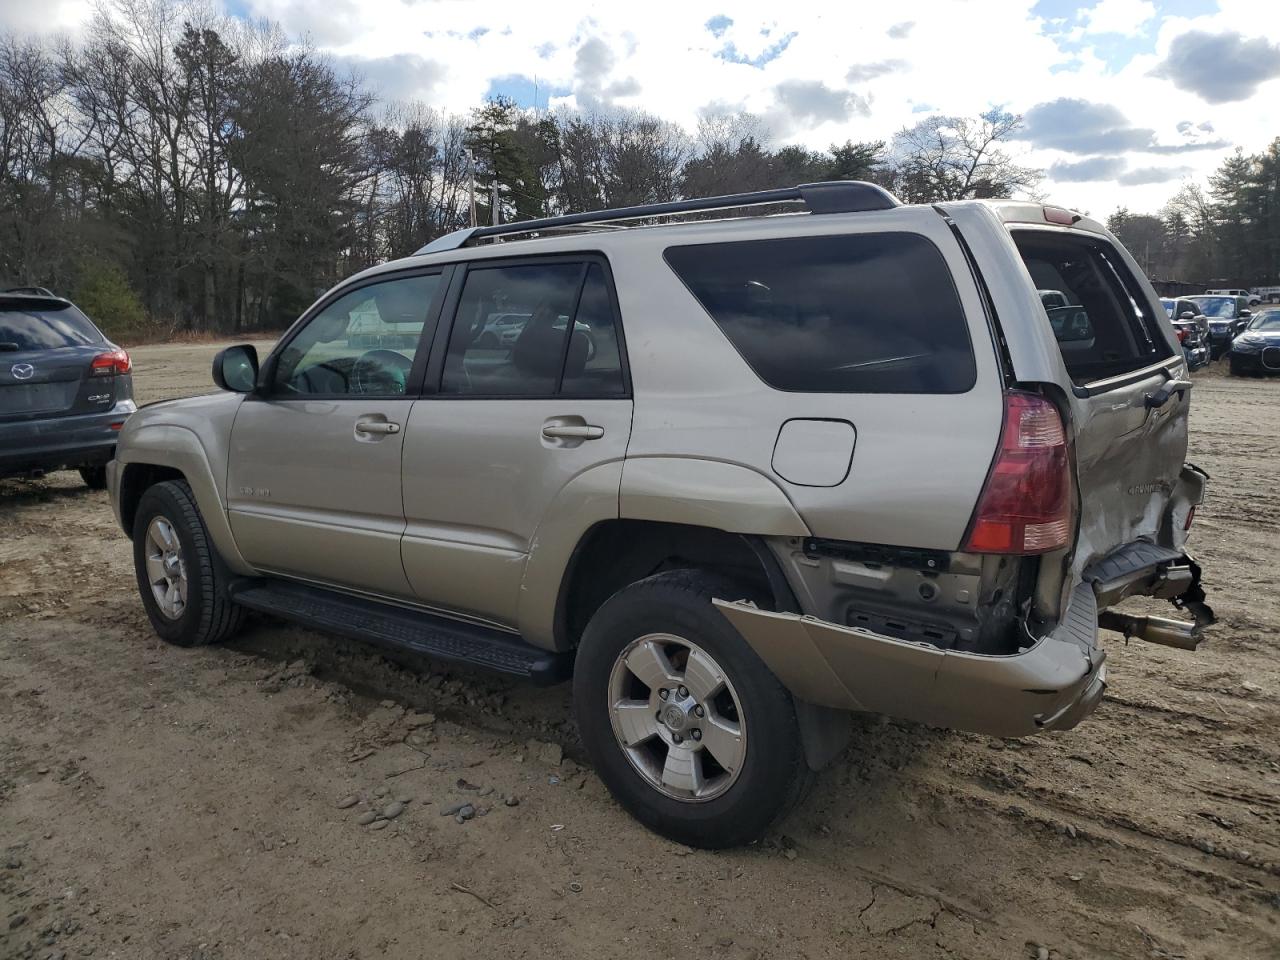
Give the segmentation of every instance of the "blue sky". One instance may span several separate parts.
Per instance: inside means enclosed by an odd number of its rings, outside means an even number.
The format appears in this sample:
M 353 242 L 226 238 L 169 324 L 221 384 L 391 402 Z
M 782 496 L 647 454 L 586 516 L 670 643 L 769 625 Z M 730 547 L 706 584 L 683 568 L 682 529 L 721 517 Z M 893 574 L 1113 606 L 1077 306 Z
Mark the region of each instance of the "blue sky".
M 1274 0 L 904 0 L 878 6 L 778 0 L 650 0 L 644 3 L 531 4 L 524 0 L 203 0 L 221 13 L 277 21 L 290 39 L 309 43 L 360 74 L 387 99 L 421 99 L 436 109 L 464 112 L 487 96 L 502 94 L 529 108 L 641 109 L 696 130 L 701 118 L 743 110 L 757 117 L 757 129 L 775 145 L 795 143 L 817 148 L 846 140 L 884 139 L 931 113 L 972 115 L 995 106 L 1023 114 L 1028 124 L 1014 150 L 1022 161 L 1047 169 L 1044 196 L 1103 216 L 1122 203 L 1134 209 L 1156 209 L 1188 179 L 1202 180 L 1236 147 L 1255 152 L 1280 133 L 1280 49 Z M 78 31 L 90 17 L 92 0 L 0 1 L 0 26 L 27 32 Z

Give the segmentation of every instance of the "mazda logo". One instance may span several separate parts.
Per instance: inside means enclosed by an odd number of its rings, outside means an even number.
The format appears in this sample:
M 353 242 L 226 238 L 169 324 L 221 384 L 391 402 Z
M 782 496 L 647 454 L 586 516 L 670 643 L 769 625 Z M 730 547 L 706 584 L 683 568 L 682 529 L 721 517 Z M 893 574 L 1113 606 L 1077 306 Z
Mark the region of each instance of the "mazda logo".
M 18 380 L 29 380 L 34 376 L 35 370 L 34 365 L 27 363 L 17 363 L 12 366 L 10 371 L 13 377 Z

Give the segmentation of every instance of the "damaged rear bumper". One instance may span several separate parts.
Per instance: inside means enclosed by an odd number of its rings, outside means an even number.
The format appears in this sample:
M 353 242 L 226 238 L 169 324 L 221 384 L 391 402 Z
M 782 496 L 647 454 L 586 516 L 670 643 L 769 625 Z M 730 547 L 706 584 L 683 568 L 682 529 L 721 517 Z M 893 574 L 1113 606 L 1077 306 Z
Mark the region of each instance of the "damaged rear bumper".
M 1106 687 L 1105 654 L 1096 643 L 1098 608 L 1091 585 L 1082 583 L 1072 594 L 1068 609 L 1057 629 L 1020 653 L 1006 656 L 980 655 L 896 639 L 857 627 L 843 626 L 806 616 L 762 610 L 744 602 L 713 601 L 792 694 L 812 703 L 844 710 L 874 712 L 933 725 L 1004 737 L 1017 737 L 1073 727 L 1096 708 Z

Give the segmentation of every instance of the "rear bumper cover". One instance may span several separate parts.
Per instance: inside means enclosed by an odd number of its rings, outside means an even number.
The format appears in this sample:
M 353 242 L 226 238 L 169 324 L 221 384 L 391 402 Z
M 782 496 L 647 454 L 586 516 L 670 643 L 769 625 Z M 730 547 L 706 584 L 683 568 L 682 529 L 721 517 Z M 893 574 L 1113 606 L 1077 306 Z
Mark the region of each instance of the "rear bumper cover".
M 0 423 L 0 475 L 24 474 L 34 470 L 55 470 L 89 464 L 105 463 L 113 454 L 120 431 L 111 427 L 121 423 L 137 409 L 133 401 L 121 401 L 107 411 L 83 415 Z
M 1106 686 L 1105 653 L 1097 644 L 1097 605 L 1091 586 L 1082 583 L 1073 593 L 1064 619 L 1054 631 L 1015 656 L 991 656 L 944 649 L 883 636 L 857 627 L 847 627 L 803 615 L 765 611 L 743 602 L 713 601 L 793 695 L 815 704 L 851 711 L 876 712 L 933 725 L 1004 737 L 1017 737 L 1074 727 L 1098 705 Z

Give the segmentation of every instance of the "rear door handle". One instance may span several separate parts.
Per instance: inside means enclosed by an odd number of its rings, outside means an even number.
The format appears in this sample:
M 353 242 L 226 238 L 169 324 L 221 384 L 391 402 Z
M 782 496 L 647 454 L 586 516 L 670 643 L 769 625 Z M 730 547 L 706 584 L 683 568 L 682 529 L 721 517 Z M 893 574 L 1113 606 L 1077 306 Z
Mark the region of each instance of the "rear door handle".
M 400 431 L 400 424 L 394 422 L 380 421 L 358 421 L 355 426 L 356 433 L 368 435 L 386 435 L 395 434 Z
M 603 427 L 586 424 L 581 425 L 571 424 L 546 424 L 542 429 L 542 436 L 548 439 L 559 439 L 592 440 L 602 438 L 605 432 Z

